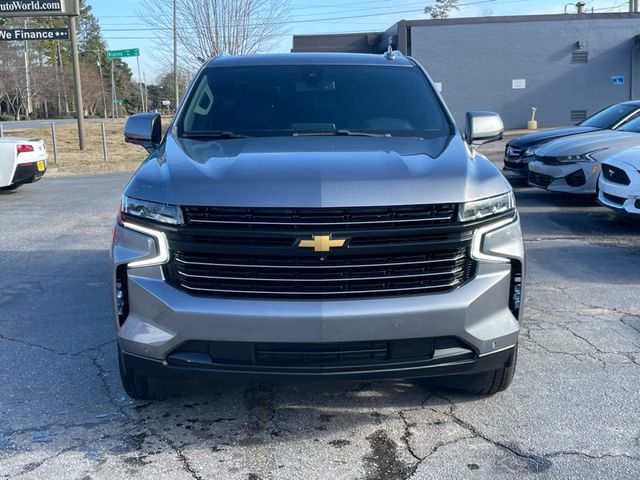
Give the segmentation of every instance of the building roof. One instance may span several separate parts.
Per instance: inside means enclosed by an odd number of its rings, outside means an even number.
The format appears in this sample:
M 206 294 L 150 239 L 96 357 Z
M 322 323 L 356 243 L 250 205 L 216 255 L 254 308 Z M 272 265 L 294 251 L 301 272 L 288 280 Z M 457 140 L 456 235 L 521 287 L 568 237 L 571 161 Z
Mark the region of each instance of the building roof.
M 444 25 L 467 24 L 500 23 L 539 22 L 566 21 L 612 20 L 619 19 L 640 19 L 640 13 L 586 13 L 580 14 L 553 14 L 531 15 L 495 16 L 475 17 L 467 17 L 440 19 L 429 19 L 403 20 L 407 25 L 414 26 L 435 26 Z

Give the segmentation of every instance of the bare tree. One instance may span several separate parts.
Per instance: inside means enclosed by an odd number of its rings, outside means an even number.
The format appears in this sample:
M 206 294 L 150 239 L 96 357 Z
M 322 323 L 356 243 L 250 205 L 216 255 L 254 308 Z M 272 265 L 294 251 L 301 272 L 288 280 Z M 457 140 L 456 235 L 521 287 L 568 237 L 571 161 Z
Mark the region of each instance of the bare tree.
M 18 51 L 6 49 L 3 53 L 0 63 L 0 99 L 7 107 L 16 120 L 19 120 L 22 113 L 26 113 L 26 107 L 27 93 L 25 77 L 25 69 L 24 56 Z
M 100 85 L 103 80 L 100 76 L 96 65 L 82 63 L 80 66 L 81 79 L 83 87 L 83 101 L 84 107 L 90 116 L 101 116 L 104 112 L 104 102 L 102 94 L 104 85 Z
M 436 19 L 448 18 L 451 11 L 454 10 L 460 10 L 457 4 L 459 0 L 436 0 L 434 4 L 429 5 L 425 7 L 424 12 L 425 13 L 431 16 L 431 18 Z
M 222 52 L 235 55 L 248 54 L 266 51 L 274 45 L 287 29 L 287 22 L 290 17 L 290 0 L 177 0 L 178 39 L 183 55 L 193 64 L 218 55 Z M 139 14 L 141 19 L 156 30 L 161 51 L 166 51 L 167 39 L 172 36 L 173 23 L 172 16 L 172 3 L 165 0 L 142 0 L 143 11 Z

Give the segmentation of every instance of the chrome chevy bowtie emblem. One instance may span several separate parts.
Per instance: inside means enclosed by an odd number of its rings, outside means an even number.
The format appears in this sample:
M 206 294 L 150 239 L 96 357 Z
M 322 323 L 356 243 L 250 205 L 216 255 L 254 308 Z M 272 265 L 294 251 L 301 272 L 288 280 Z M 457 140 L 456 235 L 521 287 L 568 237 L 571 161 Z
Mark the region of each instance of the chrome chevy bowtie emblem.
M 330 235 L 313 235 L 313 240 L 299 240 L 297 246 L 300 248 L 313 248 L 317 252 L 329 252 L 333 248 L 344 247 L 348 239 L 335 239 Z

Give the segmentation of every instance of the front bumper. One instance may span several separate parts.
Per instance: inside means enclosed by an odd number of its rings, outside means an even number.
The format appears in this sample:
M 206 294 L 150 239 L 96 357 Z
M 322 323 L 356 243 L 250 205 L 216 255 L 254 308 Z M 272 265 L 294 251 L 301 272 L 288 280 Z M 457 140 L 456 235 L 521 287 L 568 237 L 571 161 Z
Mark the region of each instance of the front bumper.
M 512 275 L 511 260 L 523 265 L 524 255 L 518 218 L 512 223 L 487 232 L 478 232 L 482 253 L 496 257 L 480 260 L 474 278 L 453 291 L 434 294 L 341 300 L 268 300 L 194 296 L 166 284 L 161 266 L 125 267 L 132 261 L 157 255 L 155 239 L 119 225 L 115 227 L 112 255 L 115 268 L 114 283 L 123 279 L 122 272 L 126 270 L 126 319 L 116 317 L 118 340 L 123 353 L 136 369 L 180 375 L 189 372 L 199 375 L 235 376 L 281 378 L 287 377 L 384 378 L 414 377 L 483 371 L 496 364 L 504 365 L 517 341 L 520 323 L 509 306 Z M 419 360 L 330 367 L 284 369 L 272 366 L 259 368 L 253 365 L 220 365 L 197 356 L 179 358 L 174 355 L 188 342 L 220 342 L 313 344 L 320 346 L 331 343 L 431 339 L 457 338 L 466 348 L 434 350 L 432 357 Z
M 599 164 L 591 162 L 581 162 L 559 165 L 548 165 L 538 161 L 534 161 L 529 164 L 529 184 L 532 186 L 545 189 L 549 191 L 579 194 L 587 194 L 592 195 L 596 193 L 597 182 L 600 170 Z M 567 177 L 574 175 L 578 175 L 581 171 L 584 178 L 584 183 L 579 185 L 573 185 L 569 183 Z
M 393 366 L 385 365 L 374 365 L 363 368 L 354 367 L 338 371 L 319 367 L 305 372 L 284 369 L 278 370 L 215 365 L 176 365 L 169 362 L 123 352 L 121 354 L 129 374 L 143 375 L 159 378 L 172 378 L 204 380 L 220 379 L 225 380 L 261 381 L 334 380 L 374 380 L 430 377 L 472 374 L 490 371 L 512 365 L 515 353 L 515 346 L 501 351 L 471 358 L 456 358 L 450 355 L 443 355 L 428 362 L 406 365 L 398 364 Z
M 505 156 L 503 159 L 504 167 L 503 165 L 503 170 L 514 173 L 520 176 L 524 177 L 528 177 L 529 169 L 529 165 L 528 161 L 524 158 L 515 159 L 511 159 Z
M 611 209 L 618 213 L 632 216 L 636 218 L 640 218 L 640 173 L 631 167 L 627 167 L 620 162 L 613 165 L 624 170 L 630 180 L 630 184 L 626 185 L 612 182 L 602 176 L 599 180 L 599 189 L 598 202 L 602 205 Z

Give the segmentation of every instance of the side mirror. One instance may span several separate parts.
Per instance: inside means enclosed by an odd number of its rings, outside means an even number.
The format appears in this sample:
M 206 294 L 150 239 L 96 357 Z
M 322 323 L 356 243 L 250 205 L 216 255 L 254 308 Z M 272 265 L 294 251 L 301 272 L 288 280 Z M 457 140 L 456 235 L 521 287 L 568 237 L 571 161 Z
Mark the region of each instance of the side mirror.
M 465 124 L 465 139 L 470 144 L 476 141 L 490 142 L 502 139 L 504 130 L 503 122 L 501 118 L 497 113 L 484 111 L 471 111 L 466 113 Z
M 157 149 L 161 142 L 162 138 L 161 116 L 156 113 L 141 113 L 129 117 L 125 125 L 124 132 L 125 141 L 129 143 L 137 144 L 142 146 L 150 153 Z

